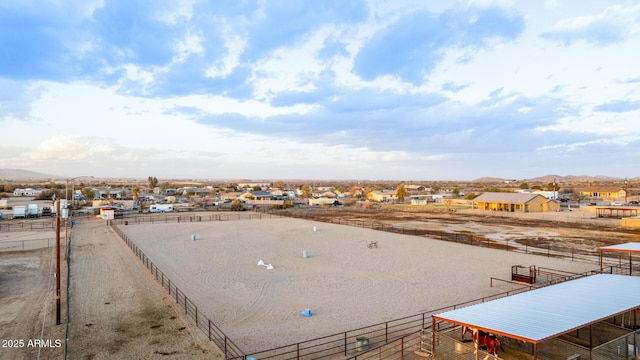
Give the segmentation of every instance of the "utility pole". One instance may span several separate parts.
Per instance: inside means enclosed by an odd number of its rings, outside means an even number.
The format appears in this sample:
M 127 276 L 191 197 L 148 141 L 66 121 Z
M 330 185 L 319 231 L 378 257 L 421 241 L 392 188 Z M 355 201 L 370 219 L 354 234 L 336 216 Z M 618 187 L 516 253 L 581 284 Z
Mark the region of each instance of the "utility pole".
M 56 325 L 61 325 L 61 315 L 60 276 L 60 202 L 59 198 L 56 202 L 56 271 L 55 275 L 56 279 L 56 291 L 55 295 L 56 301 Z

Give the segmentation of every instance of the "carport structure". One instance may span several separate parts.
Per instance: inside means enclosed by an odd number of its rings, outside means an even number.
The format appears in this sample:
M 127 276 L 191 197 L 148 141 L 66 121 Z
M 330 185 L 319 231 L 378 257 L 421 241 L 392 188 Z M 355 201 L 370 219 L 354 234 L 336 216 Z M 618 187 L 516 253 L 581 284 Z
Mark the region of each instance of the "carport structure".
M 466 326 L 494 334 L 504 338 L 514 339 L 513 343 L 530 343 L 528 350 L 532 359 L 627 359 L 637 352 L 638 333 L 630 329 L 637 329 L 638 325 L 637 313 L 640 308 L 640 277 L 608 274 L 598 274 L 577 279 L 442 313 L 432 316 L 432 348 L 436 353 L 436 335 L 442 329 L 458 326 Z M 541 343 L 559 338 L 572 336 L 579 333 L 585 338 L 581 351 L 573 351 L 569 342 L 558 341 L 561 347 L 565 342 L 568 349 L 556 350 L 551 354 L 540 355 L 538 350 Z M 619 338 L 594 341 L 591 328 L 596 324 L 605 322 L 612 328 L 623 330 L 625 335 Z M 602 346 L 607 342 L 615 342 L 605 349 L 607 356 L 597 356 L 596 347 Z M 609 357 L 609 353 L 617 350 L 620 357 Z
M 634 242 L 630 242 L 632 243 L 627 243 L 602 247 L 600 249 L 600 267 L 601 273 L 603 270 L 603 252 L 621 252 L 629 254 L 629 275 L 632 275 L 633 270 L 632 263 L 632 253 L 640 253 L 640 243 Z

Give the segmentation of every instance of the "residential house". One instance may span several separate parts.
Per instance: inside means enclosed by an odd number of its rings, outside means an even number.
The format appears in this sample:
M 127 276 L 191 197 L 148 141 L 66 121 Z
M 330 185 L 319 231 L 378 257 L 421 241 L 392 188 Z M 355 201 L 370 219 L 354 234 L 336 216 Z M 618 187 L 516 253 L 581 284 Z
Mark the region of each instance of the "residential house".
M 486 192 L 472 200 L 472 208 L 475 209 L 494 211 L 517 212 L 521 213 L 542 212 L 559 211 L 560 207 L 559 202 L 552 199 L 548 199 L 542 195 L 529 193 Z
M 13 196 L 32 196 L 34 197 L 39 195 L 44 191 L 41 189 L 26 188 L 24 189 L 15 189 L 13 192 Z
M 382 190 L 380 191 L 372 191 L 367 194 L 367 198 L 370 200 L 380 202 L 393 202 L 397 200 L 396 190 Z
M 116 199 L 120 199 L 132 197 L 132 193 L 131 189 L 121 188 L 101 187 L 97 187 L 92 189 L 94 196 L 93 200 Z
M 257 191 L 247 191 L 241 194 L 241 195 L 237 197 L 244 200 L 270 200 L 274 198 L 274 195 L 266 191 L 259 190 Z
M 627 190 L 616 187 L 588 187 L 580 190 L 580 195 L 587 199 L 601 200 L 606 201 L 626 201 L 627 195 Z
M 422 185 L 409 184 L 404 186 L 407 192 L 412 193 L 417 193 L 430 192 L 431 190 L 430 188 L 426 188 L 426 187 Z
M 246 193 L 244 192 L 230 192 L 226 193 L 220 194 L 220 199 L 223 201 L 232 201 L 236 199 L 240 196 Z
M 311 197 L 316 198 L 337 198 L 337 194 L 333 191 L 328 190 L 324 190 L 322 191 L 314 191 L 311 195 Z

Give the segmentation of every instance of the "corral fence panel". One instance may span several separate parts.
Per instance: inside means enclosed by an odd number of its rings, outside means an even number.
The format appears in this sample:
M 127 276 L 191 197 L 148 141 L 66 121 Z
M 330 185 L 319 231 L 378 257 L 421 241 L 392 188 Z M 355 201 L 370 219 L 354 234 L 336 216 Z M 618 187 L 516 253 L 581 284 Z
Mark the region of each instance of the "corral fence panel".
M 521 244 L 513 240 L 488 239 L 474 234 L 449 232 L 416 228 L 412 226 L 388 224 L 379 221 L 368 219 L 358 219 L 342 217 L 330 212 L 306 213 L 298 213 L 287 211 L 279 211 L 277 215 L 300 219 L 358 227 L 401 234 L 428 237 L 440 240 L 498 249 L 508 251 L 566 259 L 573 261 L 599 262 L 600 253 L 597 249 L 591 250 L 578 249 L 570 247 L 561 246 L 563 238 L 558 237 L 553 246 L 533 246 L 526 244 Z M 629 259 L 628 255 L 606 253 L 602 254 L 604 265 L 609 268 L 611 273 L 624 273 L 624 265 Z M 633 271 L 640 271 L 640 265 L 634 265 Z M 626 274 L 630 273 L 627 266 Z
M 245 357 L 244 353 L 208 318 L 198 311 L 198 306 L 191 300 L 187 296 L 184 292 L 180 290 L 177 283 L 173 281 L 158 268 L 148 256 L 125 234 L 117 227 L 112 226 L 117 235 L 122 239 L 162 286 L 175 301 L 185 312 L 185 314 L 192 318 L 198 327 L 208 335 L 208 339 L 211 341 L 224 353 L 225 359 L 241 359 Z
M 0 252 L 9 251 L 19 251 L 32 250 L 51 247 L 55 246 L 56 242 L 56 238 L 46 238 L 44 239 L 34 239 L 24 240 L 6 241 L 0 242 Z
M 50 230 L 55 230 L 55 220 L 40 220 L 24 221 L 9 220 L 5 221 L 0 221 L 0 232 L 10 232 L 27 231 Z
M 217 221 L 269 219 L 277 216 L 263 213 L 234 214 L 188 215 L 164 215 L 142 216 L 123 219 L 110 220 L 110 225 L 175 301 L 208 337 L 217 346 L 225 353 L 225 359 L 293 360 L 346 359 L 394 359 L 403 358 L 417 351 L 431 351 L 431 315 L 474 304 L 488 301 L 529 290 L 529 286 L 475 300 L 369 326 L 267 350 L 247 354 L 240 349 L 209 319 L 200 312 L 197 305 L 167 276 L 119 228 L 115 224 L 123 225 L 148 223 Z M 421 236 L 425 233 L 421 230 L 397 227 L 370 221 L 334 219 L 334 223 Z M 461 343 L 453 336 L 449 337 L 438 332 L 435 350 L 451 355 L 446 359 L 472 359 L 465 349 L 456 351 L 457 343 Z M 571 344 L 566 351 L 568 356 L 575 354 L 589 355 L 584 350 Z M 466 234 L 451 234 L 450 241 L 465 242 L 469 240 Z M 558 357 L 544 357 L 545 347 L 538 347 L 538 359 L 554 359 Z M 554 279 L 548 284 L 568 280 L 570 274 L 561 274 L 560 279 Z M 317 219 L 300 216 L 291 216 L 311 220 Z M 590 275 L 586 273 L 578 276 Z M 610 270 L 614 272 L 613 265 Z
M 636 359 L 640 354 L 640 330 L 635 331 L 594 348 L 592 359 L 595 360 L 604 360 L 627 359 Z
M 128 225 L 149 223 L 153 224 L 160 223 L 182 223 L 205 222 L 220 221 L 243 220 L 255 220 L 277 218 L 280 216 L 267 213 L 256 213 L 239 212 L 235 213 L 207 214 L 176 214 L 174 215 L 165 213 L 153 215 L 139 215 L 123 218 L 117 218 L 109 221 L 114 225 Z

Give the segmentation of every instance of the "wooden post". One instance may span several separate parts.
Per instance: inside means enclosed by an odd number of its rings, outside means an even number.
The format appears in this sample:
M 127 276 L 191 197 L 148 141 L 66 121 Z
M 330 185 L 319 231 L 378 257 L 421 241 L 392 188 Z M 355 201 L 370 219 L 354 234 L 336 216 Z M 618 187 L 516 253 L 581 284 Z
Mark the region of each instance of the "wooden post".
M 604 251 L 600 250 L 600 259 L 599 257 L 600 263 L 600 273 L 604 272 L 603 271 L 603 252 Z
M 55 274 L 56 280 L 56 289 L 55 293 L 56 303 L 56 325 L 61 325 L 61 317 L 60 282 L 60 203 L 57 199 L 56 206 L 56 270 Z

